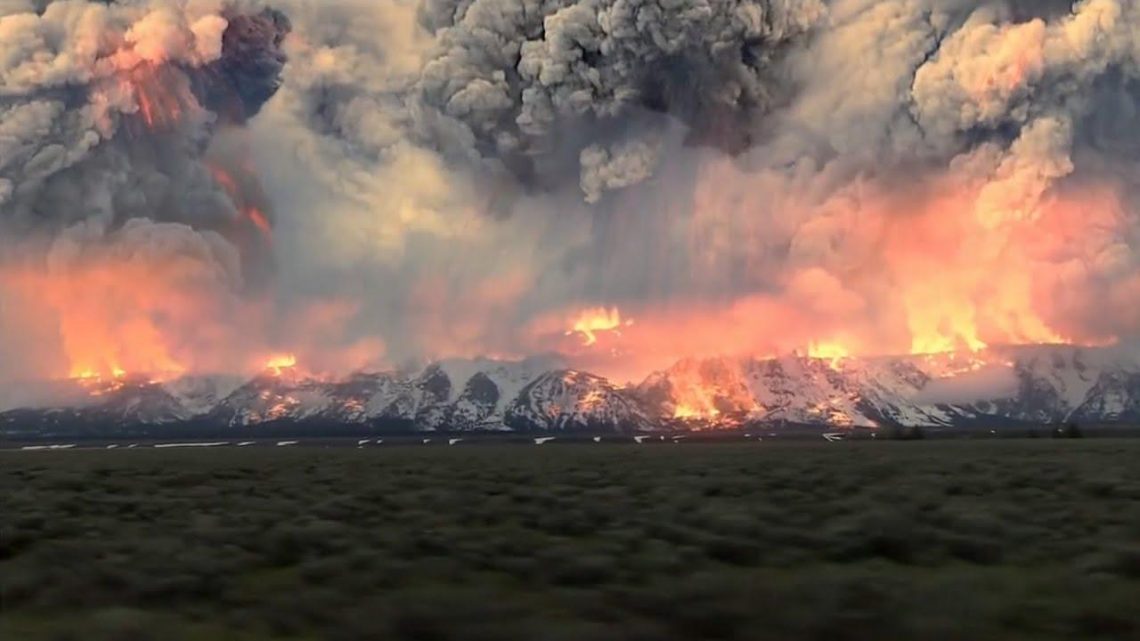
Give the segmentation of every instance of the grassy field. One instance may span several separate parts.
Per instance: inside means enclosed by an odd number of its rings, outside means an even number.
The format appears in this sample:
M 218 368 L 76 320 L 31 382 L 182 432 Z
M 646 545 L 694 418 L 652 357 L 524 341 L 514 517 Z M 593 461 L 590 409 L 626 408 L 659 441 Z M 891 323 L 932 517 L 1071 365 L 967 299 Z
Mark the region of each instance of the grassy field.
M 947 640 L 1140 639 L 1140 441 L 1027 441 L 613 446 L 131 451 L 0 453 L 0 638 L 8 640 L 420 639 L 593 641 L 727 639 L 770 640 Z

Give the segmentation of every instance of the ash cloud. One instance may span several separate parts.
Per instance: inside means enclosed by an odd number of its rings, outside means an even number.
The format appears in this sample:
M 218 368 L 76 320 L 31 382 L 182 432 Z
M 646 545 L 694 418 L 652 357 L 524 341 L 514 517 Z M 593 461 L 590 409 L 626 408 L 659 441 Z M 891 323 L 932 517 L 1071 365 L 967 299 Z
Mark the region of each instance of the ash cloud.
M 777 70 L 786 49 L 825 16 L 824 5 L 817 0 L 778 2 L 686 1 L 667 6 L 637 2 L 475 2 L 428 1 L 419 6 L 419 19 L 435 40 L 432 51 L 411 88 L 411 133 L 449 158 L 486 164 L 493 170 L 507 171 L 528 187 L 553 190 L 563 185 L 580 158 L 582 186 L 590 201 L 598 201 L 601 190 L 628 186 L 645 180 L 654 161 L 653 122 L 664 113 L 688 125 L 688 143 L 738 152 L 749 147 L 758 125 L 787 89 Z
M 98 219 L 113 227 L 131 218 L 148 218 L 216 226 L 220 195 L 216 183 L 198 162 L 217 128 L 244 122 L 275 92 L 284 59 L 278 48 L 289 27 L 283 15 L 270 9 L 256 15 L 232 13 L 217 2 L 143 3 L 50 2 L 26 13 L 7 8 L 0 27 L 4 66 L 0 71 L 4 142 L 0 176 L 6 197 L 0 200 L 0 220 L 17 231 L 59 228 L 78 221 Z
M 678 320 L 706 308 L 708 316 L 751 326 L 748 349 L 783 351 L 831 336 L 867 353 L 951 349 L 988 342 L 1110 341 L 1140 330 L 1125 304 L 1136 281 L 1132 176 L 1121 165 L 1131 155 L 1138 15 L 1131 3 L 1108 0 L 1076 2 L 891 1 L 683 2 L 670 11 L 640 2 L 470 2 L 279 4 L 303 33 L 272 111 L 275 153 L 265 169 L 276 184 L 295 183 L 302 170 L 284 165 L 315 166 L 325 221 L 301 221 L 308 234 L 343 238 L 339 254 L 293 270 L 305 288 L 346 280 L 383 282 L 374 318 L 413 350 L 528 350 L 529 330 L 586 304 L 616 304 L 641 319 L 646 342 L 693 327 L 717 335 L 717 323 Z M 408 319 L 465 316 L 488 318 L 443 338 Z M 468 301 L 483 288 L 501 291 L 510 304 Z M 827 296 L 802 297 L 804 282 L 828 282 Z M 739 319 L 739 309 L 765 309 L 760 319 Z M 713 336 L 692 349 L 726 350 Z
M 322 297 L 338 299 L 336 324 L 347 340 L 383 343 L 387 362 L 446 356 L 514 356 L 559 349 L 597 370 L 659 352 L 662 359 L 745 350 L 753 354 L 783 353 L 823 341 L 863 354 L 948 350 L 985 344 L 1127 341 L 1140 334 L 1137 185 L 1140 10 L 1125 0 L 1040 1 L 1020 0 L 684 0 L 668 5 L 630 0 L 359 0 L 184 1 L 165 3 L 7 2 L 0 11 L 10 30 L 0 92 L 0 206 L 6 231 L 57 230 L 87 220 L 112 230 L 132 217 L 217 232 L 243 255 L 238 282 L 257 281 L 245 237 L 224 225 L 242 212 L 205 164 L 254 165 L 274 227 L 272 245 L 256 263 L 270 266 L 276 316 L 294 315 Z M 138 56 L 163 56 L 202 112 L 181 118 L 175 131 L 134 135 L 138 101 L 104 81 L 94 56 L 106 31 L 137 39 Z M 585 350 L 563 334 L 576 310 L 615 305 L 636 322 L 604 349 Z M 64 42 L 78 64 L 42 65 L 25 52 L 59 49 Z

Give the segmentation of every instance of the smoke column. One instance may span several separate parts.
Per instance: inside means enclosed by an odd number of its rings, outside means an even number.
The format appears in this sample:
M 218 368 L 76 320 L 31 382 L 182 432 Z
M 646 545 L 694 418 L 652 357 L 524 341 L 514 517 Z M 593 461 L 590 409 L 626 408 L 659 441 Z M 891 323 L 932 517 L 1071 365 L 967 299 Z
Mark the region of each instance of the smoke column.
M 825 356 L 968 350 L 1008 343 L 1130 344 L 1140 330 L 1136 185 L 1140 11 L 1128 0 L 1066 2 L 1015 0 L 686 0 L 668 5 L 627 0 L 154 1 L 148 2 L 0 2 L 0 217 L 6 266 L 0 357 L 38 375 L 87 368 L 218 370 L 247 368 L 275 350 L 286 349 L 320 371 L 339 372 L 449 356 L 515 357 L 557 351 L 584 369 L 633 379 L 684 356 L 810 352 Z M 90 344 L 127 346 L 79 357 Z M 112 291 L 115 314 L 99 311 Z M 51 291 L 46 303 L 26 292 Z

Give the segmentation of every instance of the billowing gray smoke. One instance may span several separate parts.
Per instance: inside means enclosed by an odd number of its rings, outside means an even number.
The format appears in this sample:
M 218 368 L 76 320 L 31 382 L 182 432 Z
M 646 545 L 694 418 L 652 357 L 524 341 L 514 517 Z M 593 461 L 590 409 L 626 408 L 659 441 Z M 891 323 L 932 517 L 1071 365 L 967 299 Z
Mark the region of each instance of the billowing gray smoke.
M 223 124 L 243 124 L 258 113 L 262 107 L 279 90 L 282 70 L 286 61 L 282 45 L 291 28 L 288 18 L 282 12 L 272 9 L 265 9 L 255 14 L 237 13 L 232 10 L 222 13 L 228 24 L 222 34 L 221 56 L 204 67 L 185 69 L 191 80 L 191 87 L 200 104 L 217 115 Z
M 651 173 L 661 151 L 660 132 L 666 115 L 687 124 L 689 141 L 738 152 L 752 146 L 755 127 L 789 88 L 777 68 L 787 50 L 825 14 L 820 0 L 740 2 L 734 0 L 686 1 L 668 4 L 619 1 L 597 2 L 507 2 L 428 0 L 420 8 L 421 23 L 437 37 L 435 56 L 425 65 L 412 90 L 414 133 L 449 158 L 500 163 L 525 184 L 555 188 L 581 164 L 581 183 L 589 201 L 597 201 L 605 189 L 625 186 Z
M 1131 168 L 1140 154 L 1140 10 L 1132 0 L 575 0 L 145 0 L 105 3 L 0 1 L 0 224 L 21 249 L 41 230 L 49 245 L 68 227 L 67 251 L 48 252 L 50 265 L 74 265 L 77 237 L 115 244 L 116 230 L 132 219 L 217 234 L 239 249 L 241 269 L 196 274 L 193 283 L 225 281 L 230 291 L 243 292 L 272 249 L 277 298 L 258 314 L 289 321 L 286 336 L 342 336 L 384 354 L 384 363 L 435 356 L 569 351 L 583 367 L 664 365 L 643 357 L 745 352 L 754 355 L 812 348 L 834 354 L 948 350 L 1007 342 L 1124 342 L 1140 334 L 1140 227 L 1136 207 L 1140 175 Z M 213 235 L 191 254 L 220 256 Z M 582 346 L 576 325 L 602 337 Z M 272 245 L 259 232 L 275 217 Z M 154 238 L 133 223 L 131 239 Z
M 768 149 L 795 156 L 778 160 L 785 163 L 809 157 L 826 163 L 835 154 L 876 153 L 885 145 L 906 145 L 908 154 L 941 156 L 992 139 L 1008 145 L 1037 117 L 1054 110 L 1083 112 L 1080 92 L 1119 64 L 1125 52 L 1074 41 L 1068 53 L 1053 47 L 1041 53 L 1054 56 L 1040 81 L 983 96 L 961 96 L 962 87 L 946 86 L 968 80 L 946 65 L 979 65 L 970 57 L 1000 53 L 963 49 L 981 46 L 981 23 L 995 21 L 1064 29 L 1066 20 L 1078 29 L 1094 28 L 1093 16 L 1132 11 L 1128 2 L 1078 2 L 1084 21 L 1067 17 L 1070 1 L 900 0 L 883 3 L 849 0 L 684 0 L 667 5 L 633 0 L 504 1 L 500 0 L 422 0 L 415 16 L 431 39 L 413 79 L 394 89 L 390 117 L 412 141 L 441 154 L 445 160 L 506 170 L 525 186 L 555 188 L 576 176 L 589 202 L 597 202 L 606 190 L 635 184 L 655 173 L 671 120 L 685 126 L 685 144 L 707 144 L 735 154 L 776 143 L 781 148 L 800 132 L 818 140 L 795 140 L 796 150 Z M 346 119 L 363 118 L 356 94 L 374 83 L 342 83 L 321 87 L 311 114 L 320 130 L 349 134 Z M 826 83 L 847 84 L 848 95 L 827 95 L 835 109 L 861 109 L 865 123 L 851 122 L 844 112 L 812 114 L 813 122 L 799 123 L 793 117 Z M 891 105 L 859 104 L 875 99 L 890 81 L 902 95 Z M 859 151 L 842 145 L 863 135 L 875 146 Z M 1102 24 L 1105 32 L 1084 37 L 1114 38 L 1114 25 Z M 828 128 L 846 129 L 837 140 L 827 140 Z M 840 66 L 850 65 L 851 79 L 836 76 Z
M 600 305 L 620 307 L 639 322 L 623 332 L 622 349 L 647 351 L 663 340 L 676 352 L 779 352 L 823 342 L 857 352 L 942 350 L 1000 342 L 1119 341 L 1140 331 L 1140 318 L 1124 303 L 1140 293 L 1133 172 L 1140 13 L 1130 1 L 930 0 L 684 0 L 668 4 L 631 0 L 354 2 L 278 1 L 300 32 L 281 96 L 261 130 L 268 180 L 300 209 L 283 214 L 306 239 L 337 239 L 338 253 L 286 267 L 300 288 L 318 292 L 336 282 L 385 283 L 358 297 L 403 353 L 527 351 L 572 324 L 575 310 Z M 321 221 L 308 218 L 301 208 L 320 208 Z
M 217 130 L 246 123 L 277 90 L 285 61 L 280 46 L 290 26 L 283 14 L 269 9 L 246 14 L 233 7 L 210 13 L 206 3 L 178 4 L 53 2 L 24 13 L 9 7 L 0 13 L 3 19 L 0 103 L 0 220 L 7 236 L 54 232 L 77 223 L 94 224 L 111 233 L 128 220 L 138 218 L 230 233 L 241 227 L 233 198 L 202 161 Z

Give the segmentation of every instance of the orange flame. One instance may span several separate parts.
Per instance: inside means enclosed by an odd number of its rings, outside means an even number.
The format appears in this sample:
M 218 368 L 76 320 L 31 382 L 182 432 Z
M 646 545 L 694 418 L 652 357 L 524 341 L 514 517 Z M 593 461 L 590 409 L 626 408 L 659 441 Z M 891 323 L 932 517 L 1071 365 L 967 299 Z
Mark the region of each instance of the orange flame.
M 129 269 L 104 264 L 67 277 L 45 277 L 35 278 L 37 288 L 44 300 L 56 310 L 64 351 L 70 363 L 69 374 L 72 378 L 96 381 L 120 379 L 126 376 L 127 368 L 157 376 L 169 376 L 185 372 L 185 367 L 172 352 L 162 329 L 151 313 L 158 310 L 146 304 L 140 305 L 138 297 L 147 297 L 150 292 L 159 292 L 164 285 L 145 278 L 130 280 Z M 161 305 L 162 297 L 156 296 L 151 303 Z M 123 292 L 129 281 L 134 292 Z
M 837 342 L 813 342 L 809 345 L 808 354 L 810 358 L 827 361 L 832 369 L 839 369 L 843 361 L 851 356 L 850 350 L 842 344 Z
M 693 388 L 688 395 L 688 401 L 681 401 L 676 404 L 674 415 L 675 419 L 684 420 L 707 419 L 714 419 L 721 413 L 712 404 L 706 391 L 700 388 Z
M 623 322 L 620 312 L 616 307 L 608 309 L 601 307 L 584 310 L 574 321 L 571 329 L 564 333 L 568 336 L 578 333 L 582 335 L 584 342 L 584 346 L 591 346 L 597 343 L 597 332 L 617 331 L 620 327 L 632 325 L 632 319 Z
M 232 197 L 239 195 L 240 191 L 236 182 L 229 172 L 218 166 L 210 164 L 205 164 L 206 168 L 214 179 L 223 189 L 226 193 Z
M 122 80 L 129 88 L 134 97 L 138 107 L 138 114 L 148 129 L 153 131 L 172 128 L 184 117 L 186 105 L 193 104 L 193 99 L 183 84 L 179 82 L 163 67 L 145 63 L 141 63 L 126 71 L 122 76 Z
M 748 390 L 738 385 L 742 377 L 737 364 L 731 364 L 721 360 L 703 361 L 689 359 L 679 363 L 670 370 L 674 400 L 673 418 L 680 420 L 700 420 L 732 423 L 738 417 L 754 413 L 761 409 Z
M 116 367 L 111 367 L 109 375 L 88 369 L 73 370 L 70 377 L 91 396 L 96 397 L 111 394 L 125 387 L 127 374 L 123 369 Z
M 281 377 L 285 372 L 294 370 L 297 366 L 297 360 L 294 354 L 281 354 L 273 356 L 267 360 L 265 367 L 265 371 L 276 377 Z
M 143 376 L 155 381 L 173 378 L 190 371 L 207 372 L 232 371 L 240 356 L 234 350 L 249 338 L 234 326 L 256 322 L 257 306 L 240 304 L 217 265 L 204 247 L 188 249 L 186 253 L 172 256 L 148 251 L 135 239 L 122 247 L 105 238 L 106 245 L 91 243 L 86 252 L 59 255 L 49 266 L 0 267 L 0 290 L 6 299 L 19 304 L 7 313 L 30 329 L 43 328 L 31 335 L 26 349 L 39 360 L 28 363 L 35 375 L 96 382 Z
M 254 225 L 266 238 L 270 237 L 272 230 L 271 226 L 267 218 L 261 210 L 255 206 L 249 206 L 244 212 L 246 216 Z
M 272 231 L 272 226 L 264 212 L 257 205 L 249 203 L 251 199 L 246 196 L 235 177 L 227 170 L 215 164 L 205 163 L 206 168 L 217 183 L 224 190 L 240 213 L 267 239 L 271 239 Z

